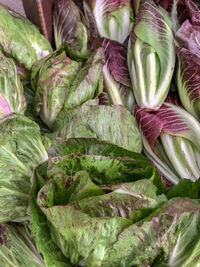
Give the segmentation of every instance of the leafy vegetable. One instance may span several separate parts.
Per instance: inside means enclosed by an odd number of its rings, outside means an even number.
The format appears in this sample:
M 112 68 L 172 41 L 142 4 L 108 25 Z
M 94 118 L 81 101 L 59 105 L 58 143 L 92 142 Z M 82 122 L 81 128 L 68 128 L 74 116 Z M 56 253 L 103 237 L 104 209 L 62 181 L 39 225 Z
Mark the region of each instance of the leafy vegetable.
M 71 266 L 75 265 L 86 266 L 121 266 L 129 266 L 155 263 L 155 261 L 164 263 L 189 261 L 190 256 L 194 260 L 198 255 L 198 243 L 200 215 L 200 205 L 187 198 L 176 198 L 168 202 L 164 195 L 157 195 L 157 190 L 152 181 L 152 173 L 146 173 L 146 178 L 135 182 L 134 180 L 145 176 L 141 165 L 146 159 L 140 155 L 98 140 L 76 139 L 70 139 L 67 141 L 50 147 L 50 157 L 48 162 L 37 168 L 33 181 L 33 185 L 31 193 L 30 210 L 32 228 L 37 247 L 44 258 L 46 266 L 51 266 L 55 264 L 62 266 Z M 189 246 L 196 249 L 191 256 L 192 249 L 188 250 Z M 176 253 L 176 247 L 180 248 L 180 253 Z
M 117 42 L 113 41 L 109 41 L 108 39 L 104 39 L 103 46 L 105 51 L 106 57 L 106 62 L 103 68 L 103 73 L 106 90 L 106 94 L 104 94 L 104 99 L 106 95 L 106 103 L 118 105 L 124 105 L 131 113 L 133 110 L 133 106 L 135 102 L 133 93 L 128 69 L 127 64 L 127 53 L 125 47 Z M 101 103 L 101 96 L 100 101 Z
M 75 108 L 80 105 L 89 100 L 95 98 L 97 98 L 102 91 L 103 89 L 103 81 L 102 70 L 104 62 L 104 52 L 102 48 L 98 48 L 92 53 L 90 57 L 86 62 L 75 78 L 72 84 L 69 92 L 66 97 L 64 105 L 64 108 L 67 109 Z
M 0 7 L 0 29 L 1 27 L 0 35 L 0 46 L 2 50 L 6 53 L 6 55 L 10 56 L 27 69 L 30 70 L 32 66 L 36 61 L 49 54 L 52 50 L 52 49 L 49 43 L 46 39 L 32 23 L 28 20 L 13 11 L 9 10 L 1 4 Z
M 0 119 L 2 119 L 8 115 L 14 113 L 24 113 L 26 107 L 26 103 L 25 99 L 23 95 L 23 87 L 17 74 L 17 72 L 14 61 L 13 60 L 8 58 L 1 53 L 0 54 L 0 63 L 1 61 L 0 68 Z
M 29 199 L 30 183 L 30 179 L 33 173 L 35 167 L 47 160 L 48 156 L 41 139 L 39 126 L 35 123 L 24 116 L 13 114 L 0 121 L 0 222 L 15 221 L 22 221 L 28 219 L 27 212 L 27 208 Z
M 200 12 L 199 8 L 200 8 L 198 0 L 178 0 L 176 4 L 177 6 L 178 15 L 180 24 L 182 24 L 185 20 L 189 20 L 191 24 L 200 26 Z
M 182 178 L 189 179 L 195 182 L 200 176 L 200 161 L 199 163 L 200 155 L 200 144 L 199 140 L 200 124 L 193 116 L 188 113 L 177 104 L 176 100 L 172 98 L 168 98 L 168 102 L 164 103 L 159 110 L 154 113 L 147 113 L 145 110 L 141 109 L 137 106 L 135 109 L 135 116 L 142 134 L 144 149 L 145 153 L 160 170 L 169 181 L 176 184 Z
M 30 231 L 27 226 L 19 225 L 12 223 L 8 223 L 6 224 L 0 224 L 0 249 L 1 261 L 1 265 L 7 267 L 13 266 L 18 267 L 25 267 L 29 266 L 36 267 L 45 267 L 43 260 L 41 256 L 35 247 L 33 239 L 32 240 Z
M 32 79 L 35 79 L 32 81 L 33 87 L 35 84 L 35 91 L 36 89 L 35 98 L 35 107 L 36 113 L 42 118 L 43 122 L 47 124 L 50 129 L 57 116 L 63 107 L 66 98 L 70 91 L 72 83 L 81 67 L 81 63 L 74 61 L 67 57 L 64 51 L 64 48 L 59 49 L 51 54 L 35 64 L 32 73 Z
M 87 30 L 84 19 L 83 15 L 76 4 L 71 0 L 61 0 L 57 2 L 56 1 L 54 8 L 53 16 L 54 32 L 55 41 L 57 49 L 64 43 L 71 49 L 76 51 L 81 54 L 85 55 L 87 57 L 88 52 L 87 49 L 88 38 L 87 34 Z
M 130 0 L 90 0 L 91 5 L 96 22 L 96 23 L 100 36 L 108 38 L 119 42 L 122 43 L 125 41 L 129 34 L 131 30 L 131 28 L 133 24 L 133 14 Z
M 30 210 L 32 229 L 38 249 L 43 255 L 46 266 L 50 266 L 54 263 L 62 262 L 63 266 L 67 266 L 69 257 L 72 264 L 79 264 L 83 266 L 96 266 L 104 261 L 107 254 L 117 240 L 117 236 L 126 227 L 148 215 L 166 200 L 164 195 L 156 196 L 157 188 L 153 184 L 153 180 L 156 175 L 155 168 L 147 162 L 147 159 L 140 155 L 123 149 L 114 145 L 97 140 L 77 139 L 70 139 L 55 149 L 51 148 L 51 155 L 56 154 L 55 156 L 49 158 L 48 162 L 38 167 L 35 173 L 31 195 Z M 142 179 L 145 177 L 152 180 L 143 180 L 132 182 L 136 179 Z M 50 252 L 54 246 L 53 254 Z M 73 152 L 73 154 L 66 154 L 69 152 Z
M 195 182 L 185 179 L 181 179 L 178 184 L 173 186 L 169 191 L 167 194 L 167 197 L 170 199 L 176 197 L 188 197 L 192 199 L 200 199 L 200 179 Z
M 135 22 L 130 35 L 128 50 L 128 65 L 135 97 L 136 101 L 140 108 L 143 108 L 147 110 L 158 110 L 164 101 L 168 93 L 172 76 L 173 74 L 175 62 L 175 58 L 174 39 L 172 29 L 172 24 L 166 12 L 162 8 L 158 8 L 152 0 L 143 0 L 140 4 L 138 13 L 136 17 Z
M 142 145 L 141 138 L 139 131 L 137 127 L 135 119 L 128 110 L 121 106 L 106 106 L 102 105 L 100 106 L 90 102 L 86 102 L 85 104 L 81 106 L 76 109 L 70 110 L 65 110 L 61 111 L 54 124 L 53 129 L 54 133 L 48 136 L 53 140 L 56 137 L 66 139 L 74 137 L 97 138 L 101 140 L 106 141 L 132 151 L 140 153 L 142 149 Z
M 200 77 L 200 45 L 199 47 L 200 39 L 200 17 L 198 21 L 196 15 L 198 13 L 200 16 L 200 9 L 196 8 L 196 13 L 191 13 L 191 10 L 189 9 L 190 14 L 191 14 L 190 19 L 192 23 L 187 19 L 183 24 L 176 34 L 176 37 L 178 48 L 177 47 L 178 61 L 177 84 L 181 101 L 183 105 L 186 110 L 197 118 L 200 118 L 200 93 L 199 89 Z M 186 1 L 188 5 L 193 5 L 188 1 Z

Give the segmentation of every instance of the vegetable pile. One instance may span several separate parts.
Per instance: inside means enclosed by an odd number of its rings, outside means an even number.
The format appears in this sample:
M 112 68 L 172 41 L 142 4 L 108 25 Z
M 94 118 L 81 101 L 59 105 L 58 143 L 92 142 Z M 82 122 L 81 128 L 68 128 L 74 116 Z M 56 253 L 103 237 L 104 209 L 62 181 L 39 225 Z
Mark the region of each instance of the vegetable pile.
M 0 223 L 0 254 L 2 266 L 39 267 L 81 267 L 128 267 L 139 266 L 200 267 L 200 45 L 200 9 L 198 1 L 186 0 L 132 0 L 58 0 L 53 11 L 54 43 L 53 47 L 31 22 L 0 4 Z

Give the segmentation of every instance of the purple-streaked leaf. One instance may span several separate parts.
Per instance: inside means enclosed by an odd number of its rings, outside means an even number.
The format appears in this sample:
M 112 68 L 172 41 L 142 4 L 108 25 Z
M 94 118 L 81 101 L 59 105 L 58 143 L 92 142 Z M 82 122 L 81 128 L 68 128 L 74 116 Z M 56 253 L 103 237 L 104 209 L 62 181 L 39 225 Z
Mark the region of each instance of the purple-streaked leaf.
M 127 51 L 125 47 L 119 43 L 115 41 L 107 40 L 109 39 L 104 39 L 103 43 L 104 51 L 105 49 L 106 62 L 111 73 L 115 80 L 120 83 L 131 88 L 131 82 L 127 64 Z
M 199 141 L 200 126 L 199 122 L 191 115 L 187 112 L 177 103 L 174 98 L 170 98 L 168 102 L 164 102 L 160 109 L 153 113 L 149 113 L 137 106 L 135 108 L 135 116 L 140 130 L 142 134 L 144 149 L 145 154 L 151 159 L 169 181 L 176 184 L 180 178 L 190 179 L 190 180 L 194 181 L 200 177 L 200 139 Z
M 186 20 L 176 34 L 177 46 L 178 63 L 177 80 L 177 84 L 180 98 L 183 105 L 186 110 L 197 118 L 200 118 L 200 26 L 192 25 L 189 20 Z
M 88 49 L 93 49 L 97 47 L 102 41 L 100 36 L 98 30 L 96 23 L 95 18 L 93 14 L 92 9 L 86 0 L 83 1 L 84 13 L 86 21 L 88 37 Z
M 55 5 L 53 14 L 54 34 L 56 47 L 59 48 L 63 43 L 67 44 L 70 48 L 74 49 L 83 54 L 87 53 L 87 29 L 85 23 L 85 19 L 81 11 L 72 0 L 59 0 Z
M 130 0 L 90 0 L 90 4 L 92 8 L 98 30 L 101 37 L 105 37 L 119 42 L 122 43 L 125 41 L 129 34 L 133 23 L 133 13 Z
M 132 112 L 134 103 L 135 103 L 134 98 L 133 91 L 132 91 L 130 78 L 127 63 L 127 52 L 125 47 L 119 43 L 115 41 L 107 40 L 109 39 L 104 39 L 103 43 L 106 59 L 105 66 L 104 64 L 103 71 L 105 89 L 102 96 L 99 98 L 104 101 L 99 101 L 105 104 L 105 98 L 109 104 L 123 105 Z M 107 97 L 106 95 L 107 92 Z
M 179 61 L 177 76 L 177 83 L 179 91 L 180 98 L 183 105 L 186 110 L 193 115 L 198 118 L 200 118 L 200 57 L 192 53 L 186 49 L 182 48 L 178 50 L 178 63 Z
M 128 65 L 135 97 L 137 103 L 140 107 L 151 111 L 159 109 L 166 97 L 168 93 L 174 69 L 175 61 L 175 57 L 174 38 L 172 30 L 172 23 L 165 10 L 159 7 L 151 0 L 143 0 L 140 4 L 138 13 L 136 17 L 135 22 L 130 35 L 128 50 Z
M 188 50 L 195 55 L 198 55 L 196 56 L 200 57 L 200 26 L 195 26 L 190 23 L 189 20 L 186 20 L 176 34 L 176 39 L 180 48 L 184 47 L 184 48 Z
M 181 24 L 186 20 L 188 19 L 191 23 L 193 25 L 195 25 L 200 26 L 200 10 L 196 4 L 191 0 L 177 0 L 177 8 L 179 20 L 180 24 Z M 200 1 L 196 1 L 197 3 Z

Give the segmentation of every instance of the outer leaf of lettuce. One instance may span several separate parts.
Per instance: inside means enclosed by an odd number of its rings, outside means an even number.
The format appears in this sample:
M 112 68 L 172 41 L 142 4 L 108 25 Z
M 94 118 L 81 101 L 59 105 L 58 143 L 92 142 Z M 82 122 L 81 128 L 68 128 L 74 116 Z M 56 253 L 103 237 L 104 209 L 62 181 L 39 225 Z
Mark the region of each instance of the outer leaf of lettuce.
M 89 100 L 95 98 L 97 98 L 102 91 L 103 89 L 102 78 L 103 80 L 102 74 L 102 70 L 104 62 L 104 52 L 102 48 L 98 48 L 92 53 L 90 57 L 79 72 L 73 81 L 70 88 L 69 92 L 66 97 L 64 105 L 64 108 L 67 109 L 75 108 L 80 105 Z
M 145 265 L 158 266 L 189 266 L 184 264 L 185 260 L 188 258 L 191 251 L 195 246 L 199 237 L 200 205 L 188 198 L 176 198 L 169 201 L 143 220 L 128 227 L 119 235 L 118 240 L 113 246 L 112 250 L 108 254 L 101 266 L 125 266 L 130 267 L 135 265 L 141 266 Z M 194 257 L 196 256 L 198 261 L 199 253 L 196 248 L 196 253 Z
M 55 41 L 57 49 L 64 43 L 70 48 L 68 49 L 72 48 L 73 50 L 77 50 L 80 54 L 87 55 L 88 51 L 87 50 L 87 43 L 88 41 L 87 30 L 84 19 L 83 15 L 77 5 L 71 0 L 60 0 L 55 4 L 54 8 L 53 19 L 54 29 L 54 33 Z
M 50 128 L 64 105 L 65 100 L 71 89 L 71 85 L 81 67 L 81 63 L 72 60 L 66 56 L 63 48 L 54 52 L 42 60 L 42 65 L 39 61 L 33 70 L 32 75 L 33 78 L 36 78 L 35 108 L 36 112 L 41 118 L 48 126 Z M 35 73 L 38 67 L 42 67 L 38 71 L 36 77 Z
M 30 179 L 35 167 L 47 160 L 48 156 L 41 139 L 39 126 L 35 123 L 22 115 L 17 115 L 13 114 L 0 121 L 0 223 L 13 220 L 18 221 L 27 220 L 27 208 L 29 199 L 30 183 Z
M 61 111 L 53 127 L 54 132 L 51 136 L 51 138 L 59 137 L 66 140 L 68 138 L 76 137 L 95 138 L 106 141 L 132 151 L 140 153 L 142 148 L 141 137 L 138 129 L 136 123 L 135 118 L 124 107 L 120 106 L 104 106 L 92 105 L 86 102 L 85 104 L 75 109 L 71 110 L 65 110 Z
M 1 266 L 8 267 L 12 266 L 19 267 L 25 267 L 29 266 L 38 267 L 45 267 L 43 260 L 41 256 L 35 247 L 33 239 L 31 235 L 30 231 L 26 225 L 19 225 L 12 223 L 5 224 L 0 224 L 0 244 Z
M 0 29 L 1 27 L 0 36 L 0 46 L 3 51 L 9 56 L 13 57 L 16 61 L 22 65 L 27 69 L 30 70 L 32 66 L 36 61 L 49 54 L 52 50 L 52 49 L 49 43 L 46 39 L 32 23 L 23 17 L 16 13 L 7 9 L 7 8 L 0 4 Z
M 56 243 L 52 242 L 50 235 L 49 225 L 47 220 L 45 216 L 37 204 L 37 195 L 41 187 L 44 186 L 47 181 L 46 173 L 47 167 L 45 163 L 36 169 L 34 173 L 30 195 L 30 203 L 29 207 L 31 226 L 31 230 L 38 250 L 42 255 L 44 259 L 45 266 L 68 267 L 72 267 L 71 266 L 58 247 Z
M 118 105 L 124 105 L 132 113 L 134 102 L 135 104 L 134 97 L 131 87 L 131 82 L 127 64 L 127 52 L 124 46 L 117 42 L 113 41 L 108 41 L 110 40 L 104 38 L 103 45 L 105 52 L 106 58 L 106 62 L 103 68 L 104 83 L 107 95 L 108 103 Z M 101 102 L 101 97 L 100 100 Z
M 172 24 L 166 12 L 162 9 L 157 7 L 155 3 L 151 0 L 143 0 L 140 4 L 138 13 L 130 35 L 128 51 L 128 65 L 133 87 L 135 97 L 137 103 L 141 108 L 145 108 L 147 110 L 157 110 L 163 103 L 168 93 L 170 84 L 174 69 L 175 61 L 174 39 L 172 31 Z
M 100 36 L 108 38 L 119 42 L 122 43 L 125 41 L 129 34 L 133 23 L 133 14 L 131 6 L 130 0 L 110 0 L 91 0 L 91 5 L 96 22 L 97 26 Z
M 17 74 L 17 72 L 15 64 L 13 60 L 6 57 L 1 53 L 0 54 L 0 63 L 1 61 L 0 68 L 0 119 L 1 119 L 12 113 L 24 113 L 26 106 L 26 102 L 23 93 L 23 87 Z
M 200 178 L 198 181 L 194 182 L 191 181 L 186 179 L 181 179 L 178 184 L 173 186 L 169 191 L 167 194 L 168 199 L 170 199 L 176 197 L 188 197 L 192 199 L 200 199 Z

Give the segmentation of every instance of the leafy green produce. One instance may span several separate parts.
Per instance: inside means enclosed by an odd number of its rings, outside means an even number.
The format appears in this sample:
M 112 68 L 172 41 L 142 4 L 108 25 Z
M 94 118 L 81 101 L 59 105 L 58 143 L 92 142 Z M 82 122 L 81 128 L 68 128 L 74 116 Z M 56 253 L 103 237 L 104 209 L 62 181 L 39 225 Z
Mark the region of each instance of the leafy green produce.
M 105 51 L 106 61 L 103 68 L 103 72 L 105 91 L 100 97 L 100 103 L 104 104 L 124 105 L 132 114 L 133 110 L 133 106 L 135 103 L 130 77 L 127 64 L 127 52 L 124 46 L 117 42 L 106 39 L 103 40 L 103 46 Z
M 18 14 L 0 5 L 0 205 L 0 266 L 4 267 L 40 267 L 163 267 L 200 267 L 200 144 L 199 140 L 200 124 L 192 115 L 185 111 L 175 96 L 167 95 L 170 89 L 179 92 L 183 104 L 189 112 L 198 117 L 198 71 L 200 11 L 196 1 L 188 0 L 82 0 L 57 0 L 53 7 L 54 52 L 49 43 L 34 25 Z M 175 44 L 177 55 L 177 88 L 172 78 L 176 61 Z
M 23 86 L 17 74 L 17 72 L 15 64 L 13 60 L 5 56 L 0 52 L 0 63 L 1 61 L 0 68 L 0 119 L 2 119 L 8 115 L 14 113 L 24 113 L 26 108 L 26 103 L 23 92 Z
M 166 11 L 156 5 L 153 0 L 144 0 L 141 1 L 134 25 L 131 31 L 128 46 L 128 65 L 135 97 L 136 101 L 140 108 L 143 108 L 150 111 L 158 110 L 164 101 L 169 91 L 171 81 L 174 70 L 176 56 L 175 55 L 174 38 L 172 28 L 172 23 Z
M 185 1 L 185 6 L 182 12 L 187 14 L 184 16 L 181 16 L 187 18 L 182 24 L 180 28 L 176 33 L 177 50 L 178 60 L 177 81 L 177 85 L 179 93 L 180 98 L 183 105 L 186 110 L 198 119 L 200 118 L 200 101 L 199 103 L 200 95 L 199 89 L 200 77 L 200 22 L 200 9 L 191 1 Z
M 82 13 L 76 4 L 71 0 L 60 0 L 55 3 L 54 7 L 53 16 L 54 34 L 56 47 L 59 48 L 64 42 L 68 48 L 68 52 L 73 51 L 83 58 L 88 56 L 89 52 L 87 49 L 88 41 L 87 29 L 85 23 L 85 19 Z
M 18 222 L 28 219 L 27 210 L 29 200 L 30 180 L 34 170 L 34 168 L 48 159 L 48 155 L 42 142 L 39 126 L 34 122 L 22 115 L 13 114 L 0 121 L 0 222 L 16 221 Z
M 35 90 L 35 97 L 34 101 L 36 114 L 40 115 L 40 116 L 44 123 L 48 125 L 50 129 L 57 116 L 63 107 L 66 97 L 69 93 L 72 83 L 81 67 L 81 63 L 74 61 L 67 57 L 65 53 L 64 48 L 61 49 L 54 52 L 37 63 L 33 66 L 31 78 L 32 78 L 32 84 Z
M 66 97 L 64 105 L 64 109 L 70 109 L 75 108 L 88 100 L 96 98 L 99 96 L 103 89 L 103 79 L 102 70 L 104 62 L 104 52 L 102 48 L 100 47 L 95 50 L 91 55 L 79 72 L 78 72 L 76 77 L 72 83 L 71 86 L 70 90 Z
M 167 194 L 168 199 L 170 199 L 176 197 L 188 197 L 192 199 L 200 199 L 200 179 L 195 182 L 185 179 L 181 179 L 178 184 L 173 186 L 169 191 Z
M 174 198 L 168 201 L 164 194 L 159 194 L 154 179 L 156 175 L 155 168 L 148 163 L 147 159 L 139 154 L 129 151 L 108 143 L 93 139 L 78 139 L 74 138 L 64 142 L 60 140 L 49 148 L 49 160 L 36 169 L 33 181 L 30 200 L 30 215 L 33 233 L 39 252 L 43 255 L 46 266 L 94 266 L 141 266 L 151 264 L 156 267 L 163 263 L 179 267 L 181 263 L 195 263 L 198 258 L 200 226 L 200 204 L 188 198 Z M 145 161 L 149 169 L 155 172 L 146 172 L 144 167 Z
M 159 110 L 153 113 L 149 113 L 137 106 L 135 108 L 135 114 L 138 125 L 141 131 L 144 148 L 144 152 L 171 183 L 176 184 L 182 179 L 188 179 L 192 181 L 198 180 L 200 176 L 200 142 L 199 140 L 200 124 L 193 116 L 183 109 L 174 96 L 169 96 Z
M 39 29 L 28 20 L 17 13 L 8 9 L 4 6 L 0 4 L 0 46 L 3 51 L 9 56 L 15 59 L 17 63 L 23 66 L 27 69 L 30 70 L 32 66 L 36 61 L 49 54 L 52 50 L 50 43 L 46 39 L 39 31 Z
M 135 118 L 130 113 L 127 109 L 122 106 L 110 106 L 98 105 L 90 101 L 77 108 L 73 109 L 65 110 L 61 111 L 55 122 L 53 126 L 53 134 L 49 135 L 52 140 L 57 137 L 64 139 L 70 138 L 74 137 L 97 138 L 101 140 L 106 141 L 132 151 L 140 153 L 142 149 L 142 145 L 141 138 L 136 122 Z
M 129 0 L 89 0 L 90 5 L 92 9 L 100 36 L 108 38 L 119 42 L 122 43 L 125 41 L 129 34 L 131 30 L 131 28 L 133 24 L 133 12 L 131 6 L 131 1 Z
M 52 146 L 49 152 L 50 156 L 48 161 L 37 168 L 34 176 L 30 202 L 30 214 L 33 234 L 35 237 L 37 248 L 43 256 L 46 266 L 57 264 L 56 266 L 68 266 L 69 262 L 83 266 L 96 266 L 104 262 L 107 254 L 117 240 L 117 236 L 127 227 L 133 223 L 142 219 L 149 215 L 150 213 L 167 200 L 164 194 L 158 195 L 157 188 L 154 184 L 160 179 L 153 166 L 149 164 L 147 159 L 141 155 L 108 143 L 93 139 L 68 139 L 70 140 Z M 133 182 L 138 179 L 140 181 Z
M 0 249 L 1 265 L 5 267 L 9 267 L 13 266 L 18 267 L 25 267 L 29 266 L 34 267 L 45 267 L 42 256 L 38 252 L 35 246 L 33 238 L 31 236 L 30 229 L 28 229 L 27 225 L 20 225 L 12 223 L 8 223 L 4 224 L 0 224 Z

